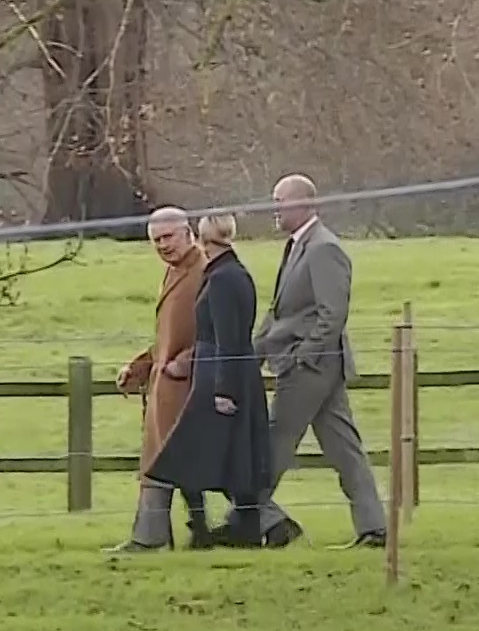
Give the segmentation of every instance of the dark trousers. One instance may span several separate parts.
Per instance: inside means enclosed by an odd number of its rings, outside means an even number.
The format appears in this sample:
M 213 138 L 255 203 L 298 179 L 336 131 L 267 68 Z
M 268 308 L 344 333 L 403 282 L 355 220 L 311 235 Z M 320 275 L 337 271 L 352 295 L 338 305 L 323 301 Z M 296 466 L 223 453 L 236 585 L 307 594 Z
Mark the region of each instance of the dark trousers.
M 181 493 L 189 512 L 191 519 L 196 514 L 203 518 L 206 518 L 204 496 L 204 494 L 200 492 L 190 492 L 181 488 Z
M 196 532 L 203 532 L 207 529 L 206 512 L 205 507 L 204 494 L 200 492 L 192 492 L 182 489 L 181 492 L 189 513 L 189 522 L 193 531 Z
M 253 496 L 237 496 L 233 498 L 238 517 L 236 525 L 232 527 L 232 539 L 240 545 L 261 545 L 261 534 L 260 512 L 258 504 L 258 498 Z

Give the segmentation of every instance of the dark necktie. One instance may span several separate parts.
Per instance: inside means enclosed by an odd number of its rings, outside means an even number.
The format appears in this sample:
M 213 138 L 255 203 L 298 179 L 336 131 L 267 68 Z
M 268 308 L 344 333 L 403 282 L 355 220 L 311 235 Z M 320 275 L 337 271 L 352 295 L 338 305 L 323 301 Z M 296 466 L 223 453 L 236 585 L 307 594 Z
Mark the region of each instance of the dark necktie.
M 281 279 L 283 272 L 294 244 L 294 240 L 291 236 L 286 243 L 285 246 L 282 259 L 278 271 L 274 291 L 273 300 L 276 299 Z

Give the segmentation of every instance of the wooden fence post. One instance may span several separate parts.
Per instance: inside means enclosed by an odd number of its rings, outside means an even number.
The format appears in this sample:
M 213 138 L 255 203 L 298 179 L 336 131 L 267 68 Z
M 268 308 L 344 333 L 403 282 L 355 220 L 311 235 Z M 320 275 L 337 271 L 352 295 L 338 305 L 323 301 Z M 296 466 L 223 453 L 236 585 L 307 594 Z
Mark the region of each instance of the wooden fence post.
M 68 512 L 87 510 L 92 507 L 92 473 L 93 469 L 92 446 L 92 361 L 86 357 L 70 357 L 68 365 L 69 404 L 68 423 Z
M 416 347 L 414 350 L 414 505 L 417 507 L 420 503 L 420 484 L 419 451 L 420 447 L 419 436 L 419 387 L 418 374 L 419 370 L 418 355 L 418 351 Z
M 412 344 L 412 327 L 402 324 L 401 329 L 402 344 L 401 362 L 401 454 L 402 482 L 401 486 L 403 515 L 406 522 L 411 522 L 414 505 L 414 464 L 415 458 L 414 447 L 414 358 Z
M 389 486 L 388 519 L 386 547 L 386 580 L 388 585 L 398 583 L 399 520 L 401 481 L 401 447 L 402 417 L 401 413 L 402 393 L 401 381 L 402 345 L 402 328 L 396 325 L 393 330 L 392 345 L 391 379 L 390 384 L 391 410 L 391 437 L 389 467 Z
M 413 479 L 412 483 L 413 487 L 413 505 L 418 507 L 420 494 L 419 477 L 419 407 L 418 360 L 417 340 L 415 335 L 412 311 L 412 306 L 410 301 L 405 301 L 403 305 L 403 322 L 404 326 L 410 328 L 410 339 L 412 350 L 412 357 L 407 360 L 412 371 L 412 382 L 409 386 L 412 390 L 412 411 L 413 419 L 412 426 L 413 444 L 412 448 L 413 454 Z

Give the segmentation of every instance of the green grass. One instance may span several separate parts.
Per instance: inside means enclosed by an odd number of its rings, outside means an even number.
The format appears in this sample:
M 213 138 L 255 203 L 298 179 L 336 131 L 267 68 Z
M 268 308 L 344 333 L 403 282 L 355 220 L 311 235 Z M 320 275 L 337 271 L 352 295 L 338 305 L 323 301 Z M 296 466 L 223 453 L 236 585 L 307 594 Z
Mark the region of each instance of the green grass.
M 99 551 L 101 546 L 119 541 L 128 534 L 137 490 L 134 476 L 122 474 L 98 474 L 95 479 L 95 503 L 97 514 L 0 520 L 0 628 L 10 631 L 50 630 L 81 631 L 88 627 L 105 631 L 175 629 L 197 631 L 247 628 L 255 631 L 323 628 L 329 631 L 395 631 L 404 630 L 445 631 L 449 628 L 475 630 L 479 613 L 477 506 L 447 505 L 454 500 L 460 487 L 462 501 L 477 499 L 479 468 L 471 465 L 466 476 L 459 467 L 427 467 L 422 471 L 423 505 L 418 509 L 412 526 L 403 529 L 400 558 L 400 584 L 394 591 L 385 590 L 384 559 L 382 551 L 328 552 L 325 546 L 351 536 L 347 508 L 336 504 L 340 496 L 332 472 L 293 471 L 278 491 L 278 497 L 305 526 L 311 543 L 304 540 L 283 551 L 194 553 L 178 551 L 112 561 Z M 17 475 L 0 477 L 0 497 L 14 509 L 24 510 L 28 502 L 32 513 L 64 509 L 65 481 L 63 475 Z M 177 531 L 184 531 L 182 510 L 178 508 L 173 518 Z M 213 500 L 213 516 L 218 518 L 222 503 Z M 385 489 L 385 470 L 377 472 L 381 488 Z M 314 502 L 332 503 L 328 506 L 304 506 Z
M 99 552 L 100 546 L 126 538 L 133 516 L 137 492 L 136 477 L 128 474 L 95 474 L 93 514 L 66 516 L 66 481 L 63 475 L 4 474 L 0 476 L 0 631 L 82 631 L 86 628 L 121 631 L 257 629 L 366 631 L 476 629 L 479 612 L 478 562 L 479 466 L 433 466 L 421 468 L 422 503 L 411 526 L 403 529 L 401 555 L 401 583 L 395 591 L 384 590 L 384 555 L 380 552 L 327 552 L 324 546 L 351 536 L 350 521 L 335 479 L 331 471 L 294 471 L 281 486 L 277 496 L 306 527 L 312 546 L 303 541 L 282 552 L 239 553 L 219 551 L 203 554 L 177 552 L 111 562 Z M 21 306 L 0 311 L 0 381 L 65 378 L 68 355 L 83 354 L 93 357 L 96 378 L 113 378 L 119 365 L 147 343 L 153 330 L 153 312 L 162 270 L 146 244 L 119 244 L 103 241 L 86 244 L 81 265 L 66 266 L 21 280 Z M 479 329 L 440 329 L 445 324 L 479 325 L 478 243 L 471 239 L 391 241 L 346 242 L 354 264 L 354 286 L 350 327 L 360 372 L 385 372 L 389 370 L 391 326 L 400 319 L 403 300 L 413 300 L 422 370 L 479 369 Z M 5 399 L 0 402 L 1 456 L 55 454 L 66 452 L 66 400 L 27 400 Z M 420 391 L 421 447 L 479 445 L 478 387 Z M 94 447 L 96 453 L 137 452 L 140 426 L 138 401 L 109 397 L 94 401 Z M 367 447 L 386 447 L 389 440 L 388 392 L 353 392 L 352 403 Z M 257 281 L 261 315 L 267 306 L 282 245 L 276 243 L 243 243 L 237 248 Z M 46 261 L 62 251 L 60 242 L 31 246 L 34 262 Z M 383 498 L 387 495 L 387 470 L 375 471 Z M 174 517 L 180 540 L 184 535 L 182 507 L 178 506 Z M 222 512 L 222 502 L 212 497 L 211 514 L 216 521 Z

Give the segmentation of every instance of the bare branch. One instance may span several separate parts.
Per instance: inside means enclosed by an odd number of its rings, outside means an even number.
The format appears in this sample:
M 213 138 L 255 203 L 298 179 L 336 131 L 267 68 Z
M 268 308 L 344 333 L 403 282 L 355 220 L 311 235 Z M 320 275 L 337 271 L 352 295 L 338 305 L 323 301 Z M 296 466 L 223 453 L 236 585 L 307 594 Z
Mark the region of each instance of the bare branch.
M 64 252 L 59 256 L 53 260 L 47 263 L 35 266 L 28 266 L 29 253 L 28 244 L 24 243 L 22 248 L 22 252 L 17 261 L 13 261 L 12 247 L 10 243 L 6 243 L 6 251 L 5 260 L 2 265 L 0 261 L 0 306 L 7 306 L 12 307 L 17 305 L 20 297 L 20 291 L 16 289 L 18 281 L 21 277 L 41 272 L 50 270 L 65 263 L 78 263 L 77 258 L 81 251 L 83 246 L 83 240 L 80 235 L 80 238 L 68 240 L 65 245 Z
M 130 174 L 122 167 L 116 148 L 115 136 L 112 132 L 112 123 L 111 118 L 112 106 L 112 102 L 115 86 L 115 64 L 123 37 L 124 37 L 127 25 L 131 15 L 132 10 L 135 0 L 127 0 L 118 31 L 113 44 L 109 58 L 108 66 L 109 70 L 109 88 L 106 101 L 106 120 L 105 139 L 109 148 L 111 159 L 113 164 L 122 171 L 123 175 L 129 180 Z
M 194 64 L 193 69 L 199 72 L 203 85 L 201 111 L 203 115 L 207 113 L 209 105 L 209 96 L 208 75 L 210 67 L 215 56 L 222 42 L 223 35 L 227 25 L 231 21 L 240 1 L 241 0 L 225 0 L 227 1 L 215 17 L 212 24 L 208 29 L 205 49 L 201 58 Z
M 16 171 L 6 172 L 0 172 L 0 179 L 3 180 L 19 179 L 23 177 L 28 176 L 28 172 L 21 170 L 14 170 Z
M 0 274 L 0 284 L 5 283 L 19 277 L 53 269 L 63 263 L 68 262 L 73 262 L 81 251 L 82 247 L 82 241 L 78 240 L 77 244 L 73 247 L 67 245 L 64 253 L 49 263 L 33 267 L 21 267 L 16 270 Z
M 10 0 L 8 4 L 12 11 L 16 15 L 20 22 L 26 26 L 26 28 L 34 40 L 50 66 L 65 80 L 66 76 L 62 69 L 50 55 L 44 43 L 41 39 L 35 26 L 30 23 L 28 19 L 12 0 Z
M 0 51 L 15 40 L 29 30 L 30 27 L 37 25 L 62 6 L 65 0 L 51 0 L 42 8 L 33 13 L 30 17 L 21 20 L 21 22 L 7 29 L 7 30 L 0 34 Z

